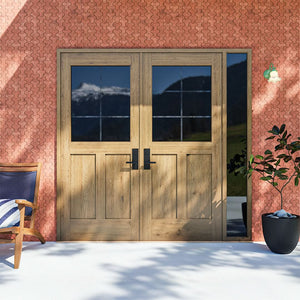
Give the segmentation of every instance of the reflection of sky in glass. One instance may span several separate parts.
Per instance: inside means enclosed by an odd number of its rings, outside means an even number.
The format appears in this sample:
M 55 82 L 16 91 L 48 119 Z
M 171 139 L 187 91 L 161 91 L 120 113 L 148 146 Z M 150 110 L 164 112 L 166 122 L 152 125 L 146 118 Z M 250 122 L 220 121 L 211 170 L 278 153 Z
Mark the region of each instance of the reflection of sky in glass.
M 227 67 L 231 66 L 235 64 L 237 64 L 243 61 L 246 61 L 247 59 L 247 54 L 245 53 L 230 53 L 228 54 L 227 55 Z
M 157 94 L 161 93 L 167 88 L 174 83 L 182 79 L 190 77 L 205 76 L 211 76 L 211 66 L 152 66 L 152 93 Z
M 115 86 L 123 88 L 130 88 L 130 66 L 72 66 L 72 90 L 80 88 L 81 83 L 93 84 L 99 87 L 110 87 Z

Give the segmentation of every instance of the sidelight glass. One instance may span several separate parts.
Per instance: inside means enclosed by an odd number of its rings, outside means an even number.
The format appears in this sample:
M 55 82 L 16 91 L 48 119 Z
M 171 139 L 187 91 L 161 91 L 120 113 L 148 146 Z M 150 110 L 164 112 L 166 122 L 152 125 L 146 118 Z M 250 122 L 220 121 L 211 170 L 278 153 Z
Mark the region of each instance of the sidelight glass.
M 211 66 L 152 66 L 152 99 L 153 141 L 211 141 Z
M 71 85 L 72 93 L 71 97 L 72 133 L 72 141 L 130 141 L 130 66 L 71 66 Z
M 245 177 L 237 171 L 238 168 L 246 165 L 247 157 L 247 54 L 243 53 L 229 53 L 227 56 L 227 236 L 247 236 L 247 177 Z

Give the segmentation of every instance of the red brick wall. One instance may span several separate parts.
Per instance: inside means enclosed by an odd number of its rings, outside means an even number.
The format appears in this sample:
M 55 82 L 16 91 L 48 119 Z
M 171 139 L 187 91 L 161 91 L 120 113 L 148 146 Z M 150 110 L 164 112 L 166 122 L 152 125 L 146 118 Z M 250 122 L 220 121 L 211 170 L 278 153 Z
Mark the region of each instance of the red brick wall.
M 253 52 L 252 69 L 252 124 L 253 153 L 260 153 L 265 143 L 265 132 L 271 128 L 274 123 L 279 124 L 285 122 L 295 135 L 300 133 L 299 68 L 299 2 L 295 0 L 266 0 L 262 1 L 212 0 L 203 1 L 195 0 L 68 0 L 5 0 L 1 2 L 0 19 L 0 127 L 0 160 L 12 162 L 37 161 L 43 162 L 40 199 L 40 209 L 37 222 L 38 227 L 48 240 L 56 240 L 56 184 L 55 180 L 56 152 L 56 48 L 251 48 Z M 257 181 L 254 176 L 253 189 L 253 240 L 262 239 L 260 219 L 260 213 L 277 209 L 280 199 L 266 184 Z M 291 187 L 286 191 L 285 209 L 300 214 L 300 198 L 299 189 Z M 272 61 L 283 79 L 277 85 L 269 84 L 263 77 L 263 72 L 269 65 Z

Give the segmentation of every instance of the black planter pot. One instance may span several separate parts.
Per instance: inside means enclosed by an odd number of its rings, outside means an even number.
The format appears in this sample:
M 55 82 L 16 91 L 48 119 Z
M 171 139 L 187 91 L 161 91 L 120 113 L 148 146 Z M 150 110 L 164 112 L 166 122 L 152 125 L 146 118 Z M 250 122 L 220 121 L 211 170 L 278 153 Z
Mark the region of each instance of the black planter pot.
M 270 213 L 262 214 L 262 222 L 264 238 L 267 245 L 272 252 L 282 254 L 288 254 L 292 252 L 295 248 L 299 240 L 300 228 L 300 217 L 298 216 L 295 218 L 280 218 L 278 219 L 267 217 Z

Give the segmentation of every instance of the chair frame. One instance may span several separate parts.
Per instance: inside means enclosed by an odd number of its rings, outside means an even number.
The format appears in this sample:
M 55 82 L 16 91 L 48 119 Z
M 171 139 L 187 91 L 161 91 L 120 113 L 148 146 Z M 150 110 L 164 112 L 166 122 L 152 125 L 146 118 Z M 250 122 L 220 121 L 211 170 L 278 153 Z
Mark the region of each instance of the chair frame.
M 32 202 L 22 199 L 17 199 L 14 201 L 18 204 L 18 208 L 20 212 L 20 225 L 12 227 L 4 228 L 0 228 L 0 234 L 15 234 L 15 239 L 0 239 L 0 243 L 15 243 L 14 268 L 17 269 L 19 268 L 22 250 L 23 240 L 23 235 L 29 235 L 34 236 L 39 239 L 43 245 L 46 241 L 39 231 L 34 228 L 35 220 L 35 214 L 38 208 L 37 203 L 39 191 L 40 176 L 41 168 L 42 164 L 40 163 L 0 163 L 0 172 L 37 172 L 36 177 L 35 189 L 34 196 L 34 201 Z M 32 212 L 30 216 L 25 216 L 25 207 L 32 207 Z M 30 225 L 29 228 L 25 227 L 25 221 L 30 221 Z

